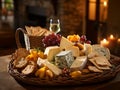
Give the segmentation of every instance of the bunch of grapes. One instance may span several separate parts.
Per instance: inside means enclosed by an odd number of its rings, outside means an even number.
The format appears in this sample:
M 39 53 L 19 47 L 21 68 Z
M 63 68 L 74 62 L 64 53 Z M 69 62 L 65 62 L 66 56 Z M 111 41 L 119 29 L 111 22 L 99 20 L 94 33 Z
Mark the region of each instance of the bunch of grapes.
M 61 36 L 62 35 L 53 33 L 51 34 L 50 34 L 46 36 L 42 39 L 42 41 L 44 45 L 44 47 L 53 46 L 57 45 L 58 47 L 60 44 Z
M 80 43 L 85 44 L 83 43 L 91 44 L 91 41 L 89 39 L 88 41 L 85 35 L 82 35 L 80 38 Z

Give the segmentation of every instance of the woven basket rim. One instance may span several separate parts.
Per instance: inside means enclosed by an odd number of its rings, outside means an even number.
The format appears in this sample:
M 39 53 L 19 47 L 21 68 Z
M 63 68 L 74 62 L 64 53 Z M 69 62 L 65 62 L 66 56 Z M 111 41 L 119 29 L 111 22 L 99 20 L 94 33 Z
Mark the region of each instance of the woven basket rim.
M 62 86 L 71 85 L 72 82 L 72 85 L 81 85 L 92 84 L 99 83 L 105 81 L 107 81 L 115 77 L 120 70 L 120 58 L 115 56 L 111 55 L 111 63 L 115 65 L 116 66 L 111 69 L 106 71 L 105 71 L 102 73 L 92 73 L 84 75 L 78 80 L 70 78 L 71 77 L 59 77 L 48 80 L 42 79 L 35 77 L 31 77 L 23 75 L 18 72 L 16 72 L 16 71 L 13 67 L 13 63 L 14 59 L 11 60 L 9 64 L 8 71 L 11 76 L 15 78 L 14 79 L 23 83 L 31 85 L 42 86 L 46 85 L 49 86 L 47 85 L 52 86 Z M 64 83 L 63 81 L 64 79 Z
M 25 29 L 22 28 L 19 28 L 16 30 L 16 33 L 15 33 L 16 44 L 18 48 L 23 48 L 19 35 L 20 35 L 20 32 L 22 32 L 23 35 L 24 37 L 24 42 L 25 42 L 25 36 L 28 38 L 29 45 L 32 50 L 33 48 L 38 48 L 38 47 L 43 51 L 44 51 L 45 48 L 44 47 L 43 43 L 42 43 L 42 39 L 46 36 L 42 35 L 41 36 L 32 36 L 32 35 L 29 35 Z M 26 44 L 24 43 L 25 48 L 26 47 Z M 24 36 L 24 35 L 26 35 Z

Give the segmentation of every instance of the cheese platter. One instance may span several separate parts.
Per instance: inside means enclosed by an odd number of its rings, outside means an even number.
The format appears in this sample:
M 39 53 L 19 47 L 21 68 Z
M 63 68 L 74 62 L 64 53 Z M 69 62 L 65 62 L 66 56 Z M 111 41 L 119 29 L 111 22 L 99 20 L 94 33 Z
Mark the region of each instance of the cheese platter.
M 19 47 L 12 56 L 9 64 L 9 68 L 8 71 L 10 74 L 12 76 L 18 81 L 28 84 L 33 85 L 48 85 L 53 86 L 58 85 L 56 86 L 67 85 L 77 85 L 89 84 L 98 83 L 109 80 L 115 77 L 120 70 L 120 58 L 116 56 L 110 54 L 110 53 L 109 49 L 98 44 L 91 44 L 91 41 L 87 40 L 86 36 L 84 35 L 81 36 L 77 35 L 69 35 L 66 37 L 62 36 L 58 34 L 52 33 L 50 32 L 48 35 L 48 31 L 46 36 L 44 32 L 44 36 L 41 41 L 44 47 L 42 49 L 38 47 L 32 48 L 31 47 L 28 51 L 26 48 Z M 42 30 L 44 31 L 45 32 L 43 28 Z

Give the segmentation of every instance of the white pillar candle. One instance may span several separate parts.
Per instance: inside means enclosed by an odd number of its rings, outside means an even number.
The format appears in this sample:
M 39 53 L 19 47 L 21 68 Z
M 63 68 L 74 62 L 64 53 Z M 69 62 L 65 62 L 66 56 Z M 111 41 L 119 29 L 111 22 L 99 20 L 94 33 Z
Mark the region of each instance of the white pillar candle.
M 109 41 L 105 39 L 104 38 L 101 42 L 100 40 L 100 44 L 105 47 L 108 47 L 109 43 Z

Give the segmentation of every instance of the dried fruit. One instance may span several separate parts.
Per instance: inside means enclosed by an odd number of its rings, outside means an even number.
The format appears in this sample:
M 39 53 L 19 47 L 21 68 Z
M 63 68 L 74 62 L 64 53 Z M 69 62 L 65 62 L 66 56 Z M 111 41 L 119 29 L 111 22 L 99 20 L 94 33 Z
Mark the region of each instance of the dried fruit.
M 54 77 L 54 75 L 52 71 L 50 70 L 45 66 L 42 67 L 36 71 L 35 76 L 37 76 L 41 79 L 50 79 Z
M 77 35 L 73 34 L 75 35 L 68 35 L 67 38 L 69 41 L 74 42 L 79 42 L 80 38 L 80 37 L 81 36 Z
M 74 71 L 70 73 L 70 76 L 75 79 L 76 78 L 80 77 L 81 75 L 81 71 Z

